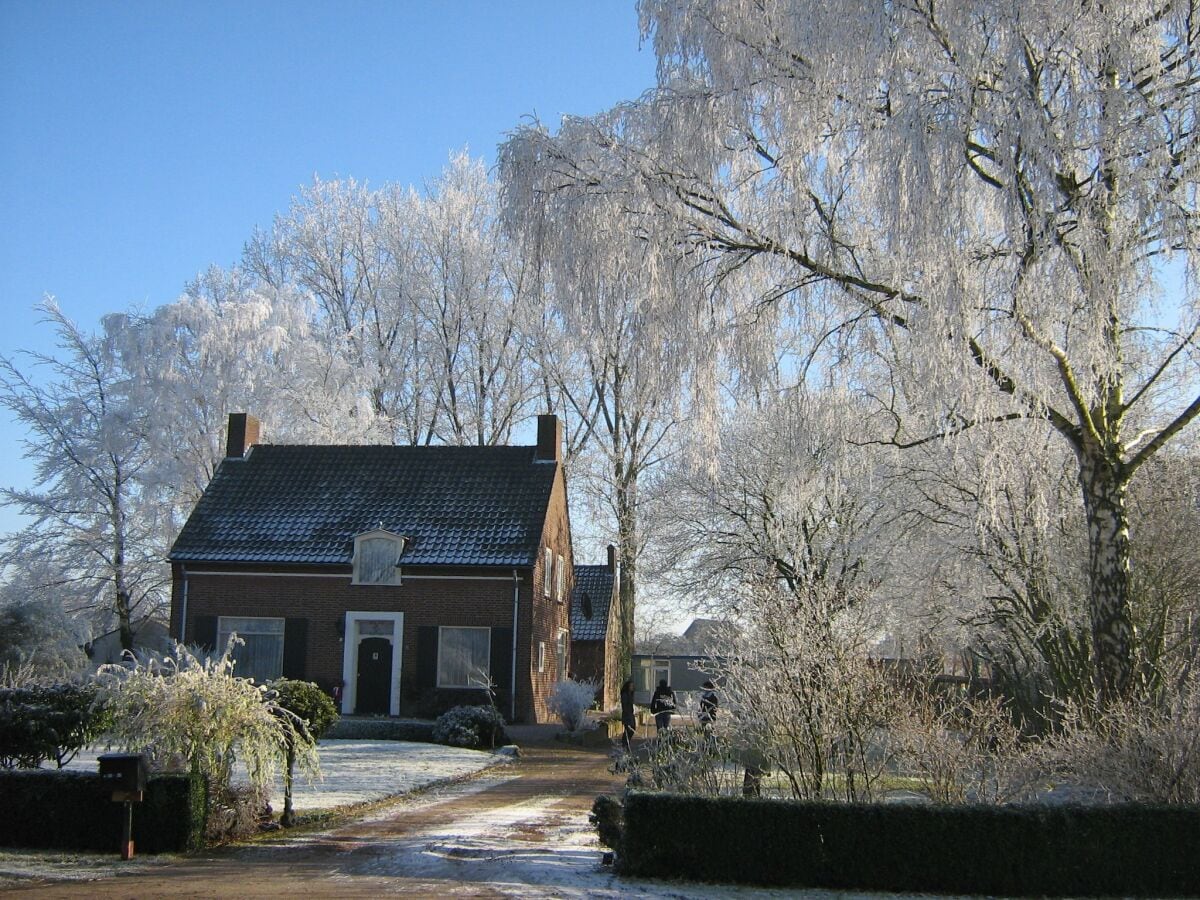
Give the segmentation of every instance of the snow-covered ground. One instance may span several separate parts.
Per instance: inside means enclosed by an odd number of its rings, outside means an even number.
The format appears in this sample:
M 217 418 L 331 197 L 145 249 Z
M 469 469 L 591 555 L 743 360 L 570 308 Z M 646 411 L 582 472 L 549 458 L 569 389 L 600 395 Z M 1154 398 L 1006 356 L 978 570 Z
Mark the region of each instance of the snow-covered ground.
M 294 787 L 294 807 L 299 813 L 357 805 L 407 793 L 430 784 L 461 778 L 512 759 L 506 755 L 430 744 L 380 740 L 324 740 L 319 743 L 322 778 L 311 784 L 298 772 Z M 100 747 L 81 752 L 66 768 L 97 771 L 97 757 L 107 751 Z M 283 798 L 282 775 L 277 775 L 271 801 L 276 810 L 282 809 Z M 245 769 L 235 773 L 235 780 L 245 780 Z
M 397 879 L 385 892 L 474 889 L 532 900 L 567 897 L 571 900 L 643 898 L 650 900 L 738 898 L 880 898 L 886 895 L 620 879 L 600 862 L 604 851 L 585 815 L 561 807 L 557 796 L 537 796 L 497 805 L 472 803 L 471 798 L 519 776 L 517 771 L 498 768 L 466 783 L 445 786 L 406 801 L 409 812 L 461 800 L 458 814 L 339 857 L 340 872 L 330 872 L 329 880 L 304 888 L 327 891 L 341 879 L 349 886 Z M 388 741 L 333 740 L 320 743 L 324 779 L 320 784 L 297 783 L 296 807 L 311 810 L 357 805 L 463 777 L 510 760 L 510 756 L 424 744 Z M 86 885 L 120 876 L 168 874 L 180 863 L 177 855 L 143 856 L 122 863 L 113 855 L 0 849 L 0 892 L 50 878 L 48 890 L 78 897 L 93 889 Z M 308 847 L 323 842 L 323 834 L 302 832 L 238 851 L 238 866 L 250 866 L 263 854 L 295 854 L 302 860 Z M 69 767 L 94 771 L 99 750 L 81 754 Z M 392 808 L 369 812 L 361 821 L 368 823 L 394 815 Z

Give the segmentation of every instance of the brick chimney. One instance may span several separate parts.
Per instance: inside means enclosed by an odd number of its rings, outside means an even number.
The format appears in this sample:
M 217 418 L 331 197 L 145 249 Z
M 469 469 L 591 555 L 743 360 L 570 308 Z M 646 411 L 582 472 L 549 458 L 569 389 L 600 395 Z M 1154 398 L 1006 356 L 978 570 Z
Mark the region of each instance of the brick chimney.
M 561 461 L 562 457 L 563 434 L 562 425 L 557 416 L 553 414 L 543 414 L 538 416 L 537 441 L 535 460 Z
M 260 421 L 252 415 L 245 413 L 230 413 L 228 421 L 226 458 L 244 458 L 252 446 L 260 441 Z
M 618 568 L 616 547 L 612 544 L 607 545 L 607 561 L 610 572 L 616 573 Z

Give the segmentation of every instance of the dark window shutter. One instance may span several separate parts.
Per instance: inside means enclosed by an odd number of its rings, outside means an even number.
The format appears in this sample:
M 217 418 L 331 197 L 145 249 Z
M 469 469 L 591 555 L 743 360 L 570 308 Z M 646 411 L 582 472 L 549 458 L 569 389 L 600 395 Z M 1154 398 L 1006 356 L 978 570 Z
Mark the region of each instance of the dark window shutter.
M 432 689 L 436 687 L 437 681 L 437 661 L 439 630 L 437 626 L 419 626 L 417 630 L 417 684 L 418 690 Z
M 195 616 L 193 628 L 185 643 L 195 645 L 210 653 L 215 651 L 218 631 L 218 617 L 210 615 Z
M 510 693 L 512 682 L 512 628 L 491 628 L 490 664 L 490 676 L 496 688 L 506 696 Z
M 304 680 L 306 675 L 306 659 L 308 618 L 290 617 L 285 620 L 282 672 L 283 677 L 291 679 Z

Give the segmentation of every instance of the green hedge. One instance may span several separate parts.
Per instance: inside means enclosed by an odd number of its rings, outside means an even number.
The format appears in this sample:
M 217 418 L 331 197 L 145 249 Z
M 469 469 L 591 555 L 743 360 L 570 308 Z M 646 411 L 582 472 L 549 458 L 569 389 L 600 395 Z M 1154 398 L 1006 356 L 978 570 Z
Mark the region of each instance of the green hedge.
M 1124 805 L 1098 806 L 968 806 L 835 804 L 633 793 L 626 800 L 618 863 L 621 874 L 640 877 L 675 877 L 702 881 L 867 890 L 1015 895 L 1200 895 L 1200 807 Z
M 0 797 L 4 798 L 0 827 L 0 846 L 119 852 L 124 804 L 111 801 L 112 786 L 97 774 L 68 770 L 18 770 L 0 772 Z M 160 853 L 197 849 L 203 846 L 207 804 L 205 784 L 199 776 L 177 775 L 153 775 L 149 778 L 144 801 L 133 806 L 133 839 L 138 853 Z
M 78 753 L 80 749 L 93 741 L 108 726 L 108 714 L 96 704 L 96 689 L 94 685 L 68 683 L 0 689 L 0 768 L 35 768 L 44 761 L 53 760 L 61 767 Z

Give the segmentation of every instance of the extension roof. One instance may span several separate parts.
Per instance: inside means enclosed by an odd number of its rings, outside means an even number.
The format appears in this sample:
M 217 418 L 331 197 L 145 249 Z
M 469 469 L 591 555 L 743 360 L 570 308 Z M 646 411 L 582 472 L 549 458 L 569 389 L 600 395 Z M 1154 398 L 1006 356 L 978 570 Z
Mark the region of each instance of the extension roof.
M 553 460 L 535 459 L 535 447 L 443 447 L 270 445 L 256 445 L 246 458 L 225 458 L 174 543 L 171 561 L 323 565 L 352 563 L 354 537 L 381 528 L 407 537 L 400 565 L 531 566 L 535 562 L 557 466 Z
M 574 565 L 575 584 L 571 594 L 570 625 L 573 640 L 603 640 L 606 636 L 609 612 L 614 586 L 614 572 L 606 565 Z M 591 616 L 585 615 L 589 605 Z M 588 604 L 584 599 L 586 595 Z

